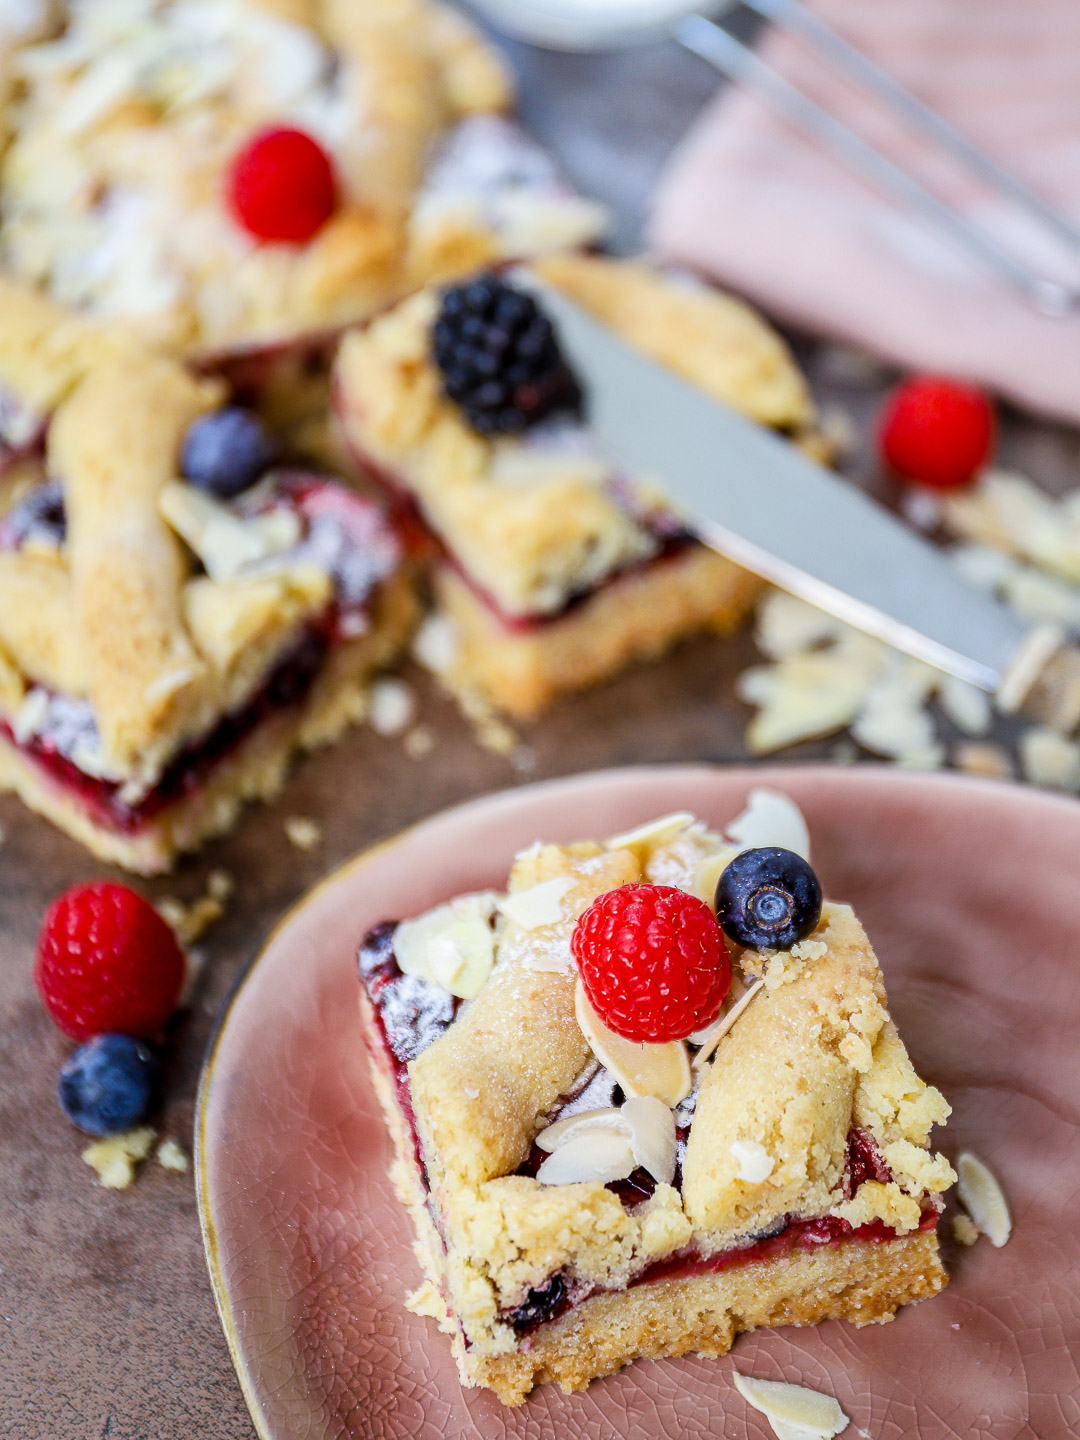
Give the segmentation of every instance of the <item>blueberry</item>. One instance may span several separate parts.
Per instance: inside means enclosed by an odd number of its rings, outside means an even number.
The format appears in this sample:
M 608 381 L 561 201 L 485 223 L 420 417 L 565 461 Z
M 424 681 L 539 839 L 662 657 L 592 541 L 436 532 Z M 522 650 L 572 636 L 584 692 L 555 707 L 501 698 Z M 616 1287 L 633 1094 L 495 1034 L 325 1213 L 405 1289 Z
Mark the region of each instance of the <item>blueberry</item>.
M 715 908 L 718 920 L 729 937 L 739 944 L 754 949 L 788 949 L 815 930 L 822 910 L 822 890 L 816 874 L 807 862 L 794 852 L 778 847 L 764 847 L 742 851 L 722 872 L 716 889 Z
M 505 1317 L 518 1333 L 527 1332 L 559 1316 L 566 1307 L 568 1299 L 566 1283 L 562 1276 L 557 1274 L 545 1288 L 529 1290 L 525 1302 Z
M 227 499 L 237 495 L 255 483 L 274 460 L 275 448 L 261 421 L 251 412 L 239 407 L 226 407 L 202 416 L 189 426 L 182 443 L 181 460 L 183 473 L 191 484 L 221 499 Z
M 62 1110 L 78 1128 L 92 1135 L 106 1136 L 130 1129 L 146 1116 L 156 1097 L 158 1086 L 158 1066 L 153 1054 L 145 1043 L 123 1034 L 100 1035 L 80 1046 L 67 1060 L 61 1070 L 58 1083 L 58 1098 Z

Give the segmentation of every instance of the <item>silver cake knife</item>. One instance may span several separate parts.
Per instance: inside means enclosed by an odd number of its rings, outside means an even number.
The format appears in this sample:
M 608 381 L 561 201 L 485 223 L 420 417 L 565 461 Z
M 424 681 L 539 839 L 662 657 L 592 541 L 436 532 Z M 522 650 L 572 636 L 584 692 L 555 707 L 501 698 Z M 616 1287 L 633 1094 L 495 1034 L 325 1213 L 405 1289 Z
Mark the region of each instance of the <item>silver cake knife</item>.
M 809 458 L 782 437 L 759 426 L 646 357 L 530 271 L 518 271 L 514 281 L 537 294 L 557 328 L 565 355 L 586 386 L 589 423 L 614 461 L 629 474 L 657 478 L 706 544 L 779 586 L 905 652 L 995 694 L 1003 710 L 1030 709 L 1068 731 L 1080 720 L 1080 662 L 1056 626 L 1025 624 L 994 599 L 968 585 L 943 555 L 871 498 Z

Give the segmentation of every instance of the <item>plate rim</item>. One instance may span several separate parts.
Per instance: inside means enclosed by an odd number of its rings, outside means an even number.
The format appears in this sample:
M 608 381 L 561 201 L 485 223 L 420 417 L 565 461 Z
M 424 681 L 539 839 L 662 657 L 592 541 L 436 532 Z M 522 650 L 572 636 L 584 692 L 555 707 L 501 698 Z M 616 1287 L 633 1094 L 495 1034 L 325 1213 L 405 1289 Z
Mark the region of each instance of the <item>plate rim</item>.
M 281 914 L 264 936 L 235 980 L 222 1005 L 204 1055 L 196 1097 L 193 1156 L 197 1209 L 203 1250 L 215 1304 L 238 1383 L 259 1440 L 276 1440 L 248 1377 L 220 1265 L 217 1233 L 210 1210 L 206 1131 L 212 1077 L 236 1004 L 272 945 L 310 904 L 370 861 L 401 844 L 427 826 L 464 813 L 512 808 L 519 800 L 544 791 L 569 790 L 591 783 L 678 773 L 684 777 L 722 772 L 744 776 L 750 784 L 760 775 L 762 784 L 772 782 L 777 771 L 797 773 L 807 779 L 826 778 L 856 785 L 871 777 L 904 788 L 946 788 L 998 794 L 1012 803 L 1080 813 L 1078 798 L 1012 781 L 945 771 L 918 771 L 868 761 L 842 767 L 830 762 L 765 762 L 682 761 L 607 767 L 558 776 L 482 794 L 432 812 L 363 848 L 333 868 Z

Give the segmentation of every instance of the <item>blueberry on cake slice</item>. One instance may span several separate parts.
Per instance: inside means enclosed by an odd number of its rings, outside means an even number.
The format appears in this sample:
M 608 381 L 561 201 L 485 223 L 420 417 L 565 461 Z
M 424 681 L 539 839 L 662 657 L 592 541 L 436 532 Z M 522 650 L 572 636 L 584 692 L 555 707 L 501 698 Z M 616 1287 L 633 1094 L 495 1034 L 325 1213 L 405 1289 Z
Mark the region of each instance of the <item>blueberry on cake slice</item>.
M 145 874 L 166 870 L 176 855 L 231 827 L 244 800 L 275 794 L 294 750 L 333 739 L 362 712 L 367 677 L 404 646 L 417 613 L 404 545 L 380 509 L 332 478 L 279 462 L 267 433 L 252 413 L 228 404 L 220 383 L 194 378 L 171 360 L 128 346 L 98 358 L 63 399 L 48 428 L 45 459 L 48 481 L 34 486 L 0 518 L 0 782 L 100 856 Z
M 394 1143 L 393 1182 L 413 1221 L 424 1281 L 407 1302 L 448 1334 L 463 1385 L 488 1387 L 511 1406 L 547 1380 L 570 1392 L 641 1357 L 724 1354 L 742 1330 L 842 1318 L 859 1325 L 890 1320 L 901 1305 L 936 1294 L 946 1283 L 935 1230 L 954 1172 L 929 1146 L 930 1129 L 950 1114 L 942 1094 L 919 1078 L 888 1011 L 882 975 L 867 936 L 850 906 L 822 900 L 800 814 L 783 796 L 759 791 L 725 838 L 683 812 L 604 841 L 535 845 L 515 857 L 506 891 L 461 895 L 418 917 L 383 923 L 366 935 L 359 952 L 360 1005 L 373 1078 Z
M 756 578 L 700 544 L 653 486 L 613 469 L 587 425 L 587 398 L 561 356 L 557 335 L 535 300 L 503 276 L 485 274 L 456 286 L 419 293 L 342 341 L 334 383 L 345 439 L 360 462 L 417 511 L 435 543 L 433 583 L 438 608 L 436 665 L 451 688 L 520 718 L 534 717 L 561 694 L 604 679 L 634 660 L 653 657 L 692 633 L 733 631 L 759 591 Z M 812 412 L 804 383 L 780 338 L 744 306 L 692 296 L 685 364 L 704 385 L 763 421 L 795 429 L 810 424 Z M 551 277 L 582 276 L 591 295 L 597 276 L 626 301 L 633 323 L 620 325 L 632 340 L 641 336 L 638 295 L 646 278 L 651 317 L 674 324 L 684 310 L 681 286 L 639 266 L 585 259 L 585 270 L 553 258 Z
M 512 100 L 509 81 L 499 57 L 455 11 L 433 0 L 290 0 L 62 0 L 56 33 L 11 55 L 12 98 L 1 121 L 13 135 L 0 172 L 0 256 L 6 268 L 80 310 L 126 323 L 156 344 L 206 359 L 301 343 L 372 314 L 426 279 L 462 273 L 490 259 L 595 237 L 598 211 L 558 186 L 520 134 L 512 145 L 496 120 Z

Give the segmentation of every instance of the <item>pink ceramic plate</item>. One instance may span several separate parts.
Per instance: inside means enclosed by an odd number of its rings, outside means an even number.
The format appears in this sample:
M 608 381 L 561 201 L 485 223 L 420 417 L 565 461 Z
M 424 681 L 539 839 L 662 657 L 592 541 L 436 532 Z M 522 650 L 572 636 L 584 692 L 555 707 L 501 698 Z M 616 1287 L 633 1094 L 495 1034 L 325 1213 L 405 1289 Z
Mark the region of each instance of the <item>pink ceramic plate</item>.
M 733 1369 L 803 1382 L 836 1395 L 861 1434 L 877 1440 L 1065 1440 L 1080 1428 L 1080 805 L 982 782 L 868 770 L 679 768 L 604 772 L 518 790 L 446 812 L 363 855 L 325 882 L 280 925 L 231 1003 L 204 1074 L 198 1128 L 199 1201 L 209 1266 L 228 1342 L 257 1428 L 264 1440 L 584 1440 L 710 1440 L 771 1435 L 763 1417 L 748 1409 L 730 1382 Z M 608 834 L 667 811 L 686 808 L 719 825 L 737 814 L 751 785 L 785 788 L 811 820 L 815 863 L 831 896 L 854 902 L 881 956 L 893 1011 L 920 1072 L 941 1086 L 956 1108 L 943 1143 L 949 1155 L 970 1147 L 991 1164 L 1010 1196 L 1016 1228 L 1008 1247 L 953 1251 L 943 1224 L 952 1283 L 942 1296 L 908 1310 L 893 1324 L 859 1330 L 841 1323 L 743 1336 L 725 1360 L 644 1362 L 571 1398 L 547 1385 L 516 1411 L 506 1412 L 489 1393 L 461 1391 L 444 1337 L 402 1308 L 403 1294 L 419 1280 L 408 1226 L 385 1177 L 390 1149 L 369 1083 L 358 1023 L 354 965 L 357 940 L 375 921 L 416 912 L 460 891 L 502 884 L 513 852 L 540 836 L 557 841 Z

